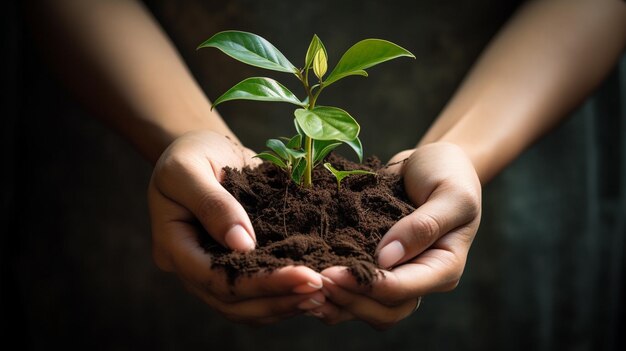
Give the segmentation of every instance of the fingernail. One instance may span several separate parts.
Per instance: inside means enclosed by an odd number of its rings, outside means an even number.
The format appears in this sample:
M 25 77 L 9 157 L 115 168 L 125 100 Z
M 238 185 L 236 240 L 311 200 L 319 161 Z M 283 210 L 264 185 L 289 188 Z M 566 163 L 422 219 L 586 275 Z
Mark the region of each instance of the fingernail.
M 388 268 L 395 264 L 402 259 L 405 255 L 405 250 L 403 246 L 399 241 L 395 240 L 385 246 L 379 251 L 378 258 L 379 264 L 383 267 Z
M 322 284 L 318 284 L 311 282 L 307 282 L 307 283 L 297 286 L 293 289 L 293 292 L 298 293 L 304 294 L 305 293 L 311 293 L 320 290 L 323 286 Z
M 310 298 L 302 302 L 298 305 L 298 308 L 304 310 L 309 310 L 323 305 L 323 302 L 321 302 L 313 298 Z
M 336 283 L 329 278 L 325 276 L 322 276 L 323 283 L 326 285 L 336 285 Z
M 224 240 L 228 247 L 234 250 L 241 251 L 247 251 L 255 249 L 255 243 L 250 236 L 246 230 L 240 225 L 234 225 L 226 234 Z
M 312 311 L 308 311 L 307 313 L 306 311 L 306 315 L 316 317 L 322 319 L 320 318 L 324 318 L 324 314 L 321 312 Z
M 321 289 L 321 291 L 324 295 L 324 296 L 328 298 L 331 296 L 331 293 L 330 290 L 326 287 L 331 286 L 336 286 L 336 282 L 335 284 L 330 278 L 323 276 L 322 277 L 322 278 L 324 285 Z

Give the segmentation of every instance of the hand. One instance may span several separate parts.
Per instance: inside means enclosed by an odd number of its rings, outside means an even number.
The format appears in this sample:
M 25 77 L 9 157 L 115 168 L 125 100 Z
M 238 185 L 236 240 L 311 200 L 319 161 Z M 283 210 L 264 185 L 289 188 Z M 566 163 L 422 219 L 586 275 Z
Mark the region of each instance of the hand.
M 200 232 L 197 222 L 218 242 L 234 250 L 249 251 L 255 247 L 255 234 L 249 218 L 241 205 L 219 184 L 223 176 L 222 167 L 228 166 L 240 169 L 254 160 L 252 151 L 219 134 L 206 131 L 200 131 L 187 134 L 173 142 L 160 158 L 155 167 L 148 191 L 148 199 L 152 225 L 154 258 L 158 267 L 169 272 L 175 272 L 190 291 L 198 296 L 211 307 L 232 320 L 252 324 L 264 324 L 276 322 L 322 304 L 326 297 L 318 290 L 323 286 L 320 274 L 306 267 L 285 267 L 269 274 L 263 274 L 237 279 L 235 286 L 229 286 L 224 271 L 211 269 L 211 257 L 198 245 Z
M 407 160 L 390 167 L 388 171 L 401 173 L 408 196 L 417 207 L 413 213 L 398 221 L 380 241 L 377 251 L 379 264 L 389 270 L 383 270 L 383 278 L 376 280 L 371 288 L 359 286 L 349 272 L 343 267 L 332 267 L 321 272 L 325 279 L 323 290 L 329 301 L 322 306 L 312 310 L 313 314 L 332 324 L 351 319 L 360 319 L 377 328 L 387 328 L 411 314 L 422 296 L 432 293 L 453 290 L 458 284 L 463 271 L 470 246 L 479 226 L 481 210 L 481 185 L 471 162 L 458 146 L 448 143 L 433 143 L 411 150 L 404 151 L 391 158 L 390 163 Z

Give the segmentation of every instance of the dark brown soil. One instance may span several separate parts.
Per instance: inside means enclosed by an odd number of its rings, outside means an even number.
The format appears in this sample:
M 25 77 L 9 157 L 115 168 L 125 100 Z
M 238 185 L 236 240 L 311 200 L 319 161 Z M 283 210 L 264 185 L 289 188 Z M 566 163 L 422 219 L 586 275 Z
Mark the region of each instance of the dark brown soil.
M 230 252 L 208 238 L 204 246 L 214 257 L 214 267 L 224 268 L 232 284 L 238 276 L 264 271 L 269 271 L 288 265 L 305 265 L 317 271 L 333 266 L 347 266 L 360 284 L 369 285 L 376 277 L 375 249 L 381 238 L 394 223 L 414 210 L 404 191 L 403 184 L 398 176 L 383 175 L 379 171 L 383 166 L 377 158 L 368 159 L 363 165 L 354 163 L 332 153 L 326 160 L 339 170 L 365 169 L 377 172 L 377 175 L 354 175 L 344 179 L 339 190 L 333 175 L 321 166 L 314 170 L 312 188 L 304 188 L 293 183 L 284 171 L 267 162 L 254 169 L 245 168 L 241 171 L 226 168 L 223 186 L 240 201 L 252 220 L 258 244 L 254 251 L 247 253 Z

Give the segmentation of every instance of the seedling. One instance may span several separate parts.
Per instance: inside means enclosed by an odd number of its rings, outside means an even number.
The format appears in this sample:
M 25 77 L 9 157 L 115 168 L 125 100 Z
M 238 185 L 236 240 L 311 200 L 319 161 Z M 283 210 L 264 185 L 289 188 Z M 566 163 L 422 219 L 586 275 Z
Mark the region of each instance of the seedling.
M 337 183 L 337 188 L 338 192 L 340 189 L 340 184 L 343 179 L 348 176 L 353 175 L 363 175 L 367 174 L 371 175 L 375 175 L 375 173 L 373 172 L 362 170 L 340 171 L 336 169 L 329 163 L 324 163 L 324 167 L 328 170 L 335 176 Z
M 299 106 L 294 112 L 294 123 L 297 134 L 288 140 L 270 139 L 266 144 L 272 152 L 263 152 L 254 156 L 271 162 L 287 171 L 295 182 L 310 188 L 312 184 L 312 170 L 334 149 L 344 143 L 350 146 L 362 162 L 363 148 L 359 138 L 360 126 L 348 112 L 336 107 L 316 105 L 318 98 L 324 89 L 343 78 L 353 75 L 368 76 L 366 69 L 386 61 L 404 56 L 415 58 L 409 51 L 391 42 L 379 39 L 365 39 L 355 44 L 344 53 L 335 67 L 324 80 L 328 66 L 327 61 L 328 55 L 326 49 L 318 36 L 314 35 L 306 53 L 303 68 L 297 68 L 272 44 L 256 34 L 239 31 L 224 31 L 216 34 L 201 44 L 198 48 L 211 47 L 217 48 L 234 59 L 253 66 L 293 74 L 303 85 L 306 97 L 302 100 L 277 81 L 266 77 L 257 77 L 247 78 L 234 86 L 214 101 L 213 107 L 223 102 L 237 99 L 263 101 L 287 102 Z M 317 80 L 313 85 L 309 81 L 309 75 L 311 68 Z

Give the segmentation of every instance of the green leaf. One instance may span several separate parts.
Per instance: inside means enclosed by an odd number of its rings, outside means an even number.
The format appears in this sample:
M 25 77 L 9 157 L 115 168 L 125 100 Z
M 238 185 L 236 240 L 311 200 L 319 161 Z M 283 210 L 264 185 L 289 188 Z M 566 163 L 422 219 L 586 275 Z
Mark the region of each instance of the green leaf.
M 241 31 L 224 31 L 216 34 L 201 44 L 198 49 L 206 47 L 213 47 L 217 48 L 229 56 L 237 60 L 250 65 L 271 70 L 290 73 L 296 73 L 298 70 L 278 49 L 265 39 L 255 34 Z
M 358 135 L 360 127 L 354 118 L 345 111 L 336 107 L 318 106 L 312 110 L 298 109 L 294 112 L 298 125 L 306 135 L 314 139 L 323 140 L 334 140 L 347 141 L 354 140 Z
M 302 181 L 302 178 L 306 168 L 306 159 L 302 158 L 300 158 L 295 165 L 292 170 L 291 175 L 292 180 L 297 184 L 300 185 Z
M 300 134 L 296 134 L 295 136 L 288 140 L 287 145 L 286 143 L 287 148 L 292 149 L 300 149 L 302 144 L 302 135 Z
M 251 77 L 253 78 L 248 78 L 238 83 L 214 101 L 212 108 L 223 102 L 237 99 L 244 100 L 267 101 L 285 102 L 294 104 L 300 106 L 306 106 L 306 104 L 302 103 L 290 90 L 278 82 L 270 78 L 262 77 Z
M 294 118 L 294 125 L 297 132 L 302 137 L 304 137 L 305 133 L 304 132 L 300 126 L 296 118 Z
M 256 157 L 261 159 L 266 160 L 274 164 L 279 167 L 284 169 L 288 167 L 287 166 L 281 159 L 274 155 L 266 152 L 262 152 L 252 157 Z
M 284 160 L 288 160 L 289 158 L 289 154 L 285 145 L 281 140 L 275 139 L 270 139 L 266 141 L 266 146 L 276 153 L 278 156 Z
M 314 166 L 323 160 L 330 152 L 336 148 L 341 145 L 341 142 L 337 142 L 333 140 L 313 140 L 313 146 L 312 144 L 313 154 L 313 162 Z
M 307 95 L 304 100 L 302 102 L 303 105 L 307 107 L 308 107 L 309 103 L 309 98 Z
M 413 54 L 401 47 L 388 41 L 379 39 L 366 39 L 357 43 L 347 50 L 324 82 L 324 85 L 327 86 L 342 78 L 352 75 L 361 75 L 368 76 L 364 70 L 380 63 L 403 56 L 415 58 Z
M 357 155 L 359 159 L 359 162 L 362 162 L 363 158 L 363 149 L 362 144 L 359 138 L 358 137 L 353 140 L 344 142 L 348 145 L 354 150 Z
M 373 172 L 362 170 L 340 171 L 336 169 L 329 163 L 324 163 L 324 167 L 332 173 L 335 177 L 337 181 L 338 188 L 338 190 L 340 186 L 340 182 L 346 177 L 352 175 L 366 174 L 375 175 L 375 173 Z
M 303 158 L 306 154 L 307 153 L 303 150 L 299 150 L 287 149 L 287 151 L 291 157 L 291 158 L 295 160 L 301 158 Z
M 317 51 L 321 49 L 324 53 L 327 58 L 328 56 L 325 47 L 322 42 L 317 35 L 314 34 L 314 35 L 308 48 L 305 59 L 305 64 L 304 68 L 305 70 L 311 67 L 312 64 L 316 53 L 317 53 Z

